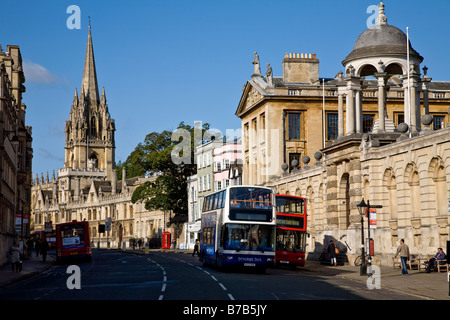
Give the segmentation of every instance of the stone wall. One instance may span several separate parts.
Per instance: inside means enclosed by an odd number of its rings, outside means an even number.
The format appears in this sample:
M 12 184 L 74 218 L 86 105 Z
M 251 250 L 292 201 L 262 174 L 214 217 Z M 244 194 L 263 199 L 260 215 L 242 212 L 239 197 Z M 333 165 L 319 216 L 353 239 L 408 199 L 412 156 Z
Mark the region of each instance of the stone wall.
M 349 137 L 322 150 L 325 155 L 323 162 L 317 161 L 313 166 L 305 166 L 295 172 L 285 174 L 272 181 L 269 185 L 275 188 L 278 193 L 297 195 L 308 199 L 308 255 L 310 259 L 318 258 L 325 244 L 332 238 L 336 241 L 351 264 L 360 251 L 361 245 L 361 219 L 357 206 L 363 198 L 372 205 L 382 205 L 376 211 L 376 229 L 370 229 L 370 237 L 374 239 L 375 263 L 390 265 L 400 239 L 404 239 L 412 254 L 426 255 L 435 253 L 438 247 L 444 247 L 449 237 L 449 213 L 448 209 L 450 185 L 450 127 L 435 131 L 423 131 L 420 135 L 410 138 L 402 139 L 380 146 L 372 136 L 357 138 Z M 365 239 L 367 235 L 367 218 L 364 217 Z

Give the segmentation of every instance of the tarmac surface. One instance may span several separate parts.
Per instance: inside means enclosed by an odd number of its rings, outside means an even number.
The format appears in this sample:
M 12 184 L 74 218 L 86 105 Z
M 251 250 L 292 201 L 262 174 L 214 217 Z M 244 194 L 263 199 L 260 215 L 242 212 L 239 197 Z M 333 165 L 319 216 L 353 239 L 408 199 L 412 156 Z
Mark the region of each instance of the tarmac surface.
M 384 288 L 410 294 L 425 300 L 450 300 L 449 274 L 446 272 L 436 272 L 426 273 L 425 270 L 408 270 L 409 274 L 406 276 L 402 275 L 401 269 L 387 266 L 376 266 L 373 271 L 379 271 L 379 277 L 371 283 L 378 285 Z M 12 272 L 10 264 L 6 264 L 0 267 L 0 291 L 5 286 L 48 270 L 55 262 L 53 255 L 48 255 L 46 263 L 42 261 L 42 256 L 36 257 L 34 253 L 31 257 L 23 260 L 22 272 Z M 369 276 L 360 274 L 360 268 L 347 264 L 343 266 L 332 267 L 328 265 L 324 265 L 317 261 L 307 261 L 305 267 L 298 268 L 317 274 L 317 276 L 333 276 L 355 281 L 359 281 L 367 284 Z M 143 250 L 136 250 L 132 253 L 150 254 L 154 251 L 170 251 L 168 250 L 151 250 L 147 253 Z M 191 250 L 177 250 L 177 254 L 192 254 Z

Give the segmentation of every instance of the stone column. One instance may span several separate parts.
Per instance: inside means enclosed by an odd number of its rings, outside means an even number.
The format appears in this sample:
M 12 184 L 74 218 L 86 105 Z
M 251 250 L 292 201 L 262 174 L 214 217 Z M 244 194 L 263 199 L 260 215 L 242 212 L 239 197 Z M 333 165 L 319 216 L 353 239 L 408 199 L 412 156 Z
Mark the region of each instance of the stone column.
M 407 77 L 403 75 L 404 88 L 405 92 L 404 97 L 405 104 L 404 109 L 405 119 L 405 123 L 409 125 L 411 132 L 417 132 L 420 128 L 420 100 L 418 97 L 418 89 L 419 75 L 412 68 L 411 72 L 409 82 Z M 408 83 L 409 85 L 409 92 L 408 92 Z
M 362 103 L 362 91 L 363 90 L 359 89 L 355 91 L 355 116 L 356 132 L 359 133 L 363 133 L 363 122 Z
M 384 73 L 377 73 L 376 76 L 378 80 L 378 123 L 378 131 L 380 132 L 384 132 L 385 130 L 386 107 L 385 104 L 385 96 L 386 92 L 385 81 L 386 74 Z
M 338 95 L 338 137 L 340 137 L 344 136 L 344 114 L 343 110 L 344 98 L 343 99 L 344 94 L 343 92 L 339 92 Z
M 411 96 L 410 97 L 411 101 L 410 105 L 411 105 L 410 115 L 411 119 L 411 128 L 412 132 L 417 132 L 420 128 L 420 122 L 416 121 L 418 120 L 417 113 L 417 83 L 415 79 L 411 79 L 412 84 L 411 82 L 410 92 Z
M 404 97 L 404 123 L 406 123 L 409 127 L 410 123 L 410 119 L 409 104 L 409 100 L 408 81 L 407 77 L 403 77 L 403 81 Z
M 354 92 L 352 88 L 349 88 L 347 93 L 346 102 L 346 135 L 350 135 L 354 133 L 355 133 L 355 118 L 354 97 Z
M 429 83 L 427 82 L 423 82 L 423 99 L 424 114 L 429 114 L 429 89 L 428 87 Z M 421 80 L 423 81 L 423 79 Z

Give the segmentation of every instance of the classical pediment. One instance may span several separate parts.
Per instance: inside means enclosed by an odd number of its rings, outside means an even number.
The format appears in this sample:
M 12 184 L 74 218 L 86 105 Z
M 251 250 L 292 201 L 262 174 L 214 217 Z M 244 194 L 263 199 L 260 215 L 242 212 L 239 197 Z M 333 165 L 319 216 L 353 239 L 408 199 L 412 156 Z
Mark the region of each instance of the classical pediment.
M 237 109 L 236 114 L 238 117 L 242 114 L 251 109 L 257 104 L 264 99 L 264 95 L 263 94 L 252 82 L 253 81 L 249 81 L 245 86 L 243 92 L 239 105 Z

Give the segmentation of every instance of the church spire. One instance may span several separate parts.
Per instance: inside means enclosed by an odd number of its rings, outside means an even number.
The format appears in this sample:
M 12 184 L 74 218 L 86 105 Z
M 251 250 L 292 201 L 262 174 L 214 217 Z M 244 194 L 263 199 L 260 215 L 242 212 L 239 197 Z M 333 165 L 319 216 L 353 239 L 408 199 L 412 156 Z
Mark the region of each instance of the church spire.
M 82 88 L 84 91 L 88 100 L 94 100 L 99 101 L 99 96 L 97 80 L 93 48 L 91 32 L 91 27 L 89 24 L 89 30 L 87 46 L 86 53 L 84 69 L 82 81 Z
M 70 112 L 69 119 L 66 123 L 65 130 L 66 139 L 65 148 L 66 150 L 64 167 L 77 170 L 85 167 L 88 171 L 92 169 L 100 169 L 98 172 L 105 170 L 109 180 L 112 175 L 112 171 L 115 164 L 115 122 L 110 116 L 107 105 L 105 90 L 99 91 L 96 72 L 91 31 L 91 27 L 89 24 L 89 30 L 82 83 L 78 94 L 76 89 L 73 100 L 73 105 Z

